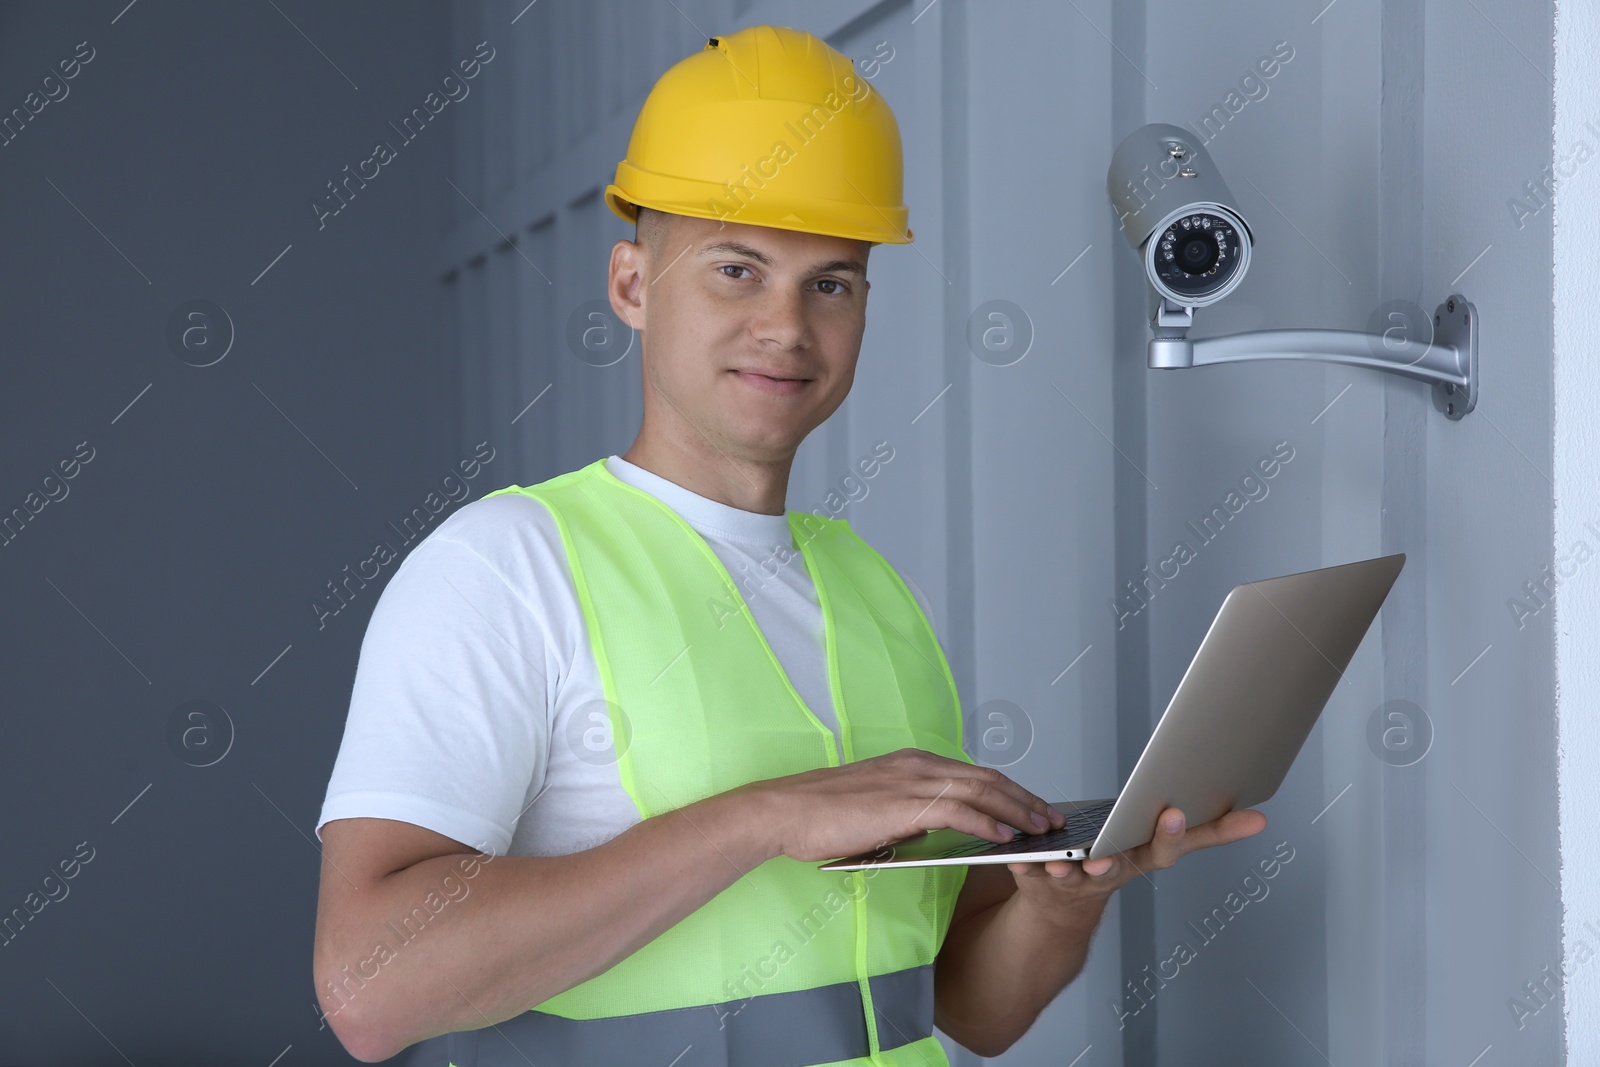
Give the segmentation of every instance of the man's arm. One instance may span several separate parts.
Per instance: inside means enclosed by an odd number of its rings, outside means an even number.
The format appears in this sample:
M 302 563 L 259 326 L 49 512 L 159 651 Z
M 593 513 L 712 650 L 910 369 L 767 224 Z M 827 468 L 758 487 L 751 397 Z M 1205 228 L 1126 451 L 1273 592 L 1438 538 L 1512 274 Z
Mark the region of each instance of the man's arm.
M 1239 840 L 1264 830 L 1266 818 L 1254 810 L 1232 811 L 1211 822 L 1186 830 L 1180 810 L 1171 807 L 1161 814 L 1152 842 L 1116 857 L 1092 860 L 1015 863 L 972 866 L 935 965 L 935 1025 L 964 1046 L 985 1057 L 999 1056 L 1027 1031 L 1043 1009 L 1080 973 L 1110 894 L 1132 878 L 1172 866 L 1185 853 Z
M 314 957 L 314 979 L 325 1016 L 346 1049 L 362 1062 L 378 1062 L 427 1037 L 501 1022 L 613 966 L 710 901 L 737 878 L 777 854 L 771 835 L 760 824 L 761 810 L 723 793 L 637 824 L 600 846 L 561 857 L 482 856 L 450 838 L 410 824 L 382 819 L 340 819 L 326 824 Z
M 1081 972 L 1092 936 L 1103 915 L 1105 896 L 1062 918 L 1040 920 L 1016 893 L 1016 879 L 1006 865 L 972 865 L 960 895 L 946 937 L 935 964 L 935 1025 L 969 1050 L 987 1058 L 1000 1055 L 1025 1033 L 1045 1007 Z
M 910 748 L 858 761 L 751 783 L 643 821 L 595 848 L 557 857 L 481 857 L 449 837 L 391 819 L 333 819 L 323 827 L 324 853 L 314 956 L 314 978 L 327 1016 L 347 1050 L 367 1063 L 382 1060 L 424 1037 L 501 1022 L 613 966 L 704 905 L 745 873 L 781 854 L 807 863 L 847 856 L 944 826 L 995 841 L 1006 839 L 1002 829 L 1050 812 L 1047 803 L 997 771 Z

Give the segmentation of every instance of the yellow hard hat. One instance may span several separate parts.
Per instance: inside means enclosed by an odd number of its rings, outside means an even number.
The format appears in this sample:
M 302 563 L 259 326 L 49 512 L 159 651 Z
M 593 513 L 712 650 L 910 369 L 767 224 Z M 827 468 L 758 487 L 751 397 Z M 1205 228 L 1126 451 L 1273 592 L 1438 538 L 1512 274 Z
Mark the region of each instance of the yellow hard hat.
M 757 25 L 725 37 L 711 37 L 703 50 L 676 63 L 660 77 L 644 102 L 614 180 L 605 190 L 605 201 L 623 220 L 636 221 L 636 205 L 676 214 L 884 243 L 912 242 L 902 195 L 902 147 L 898 124 L 887 103 L 846 57 L 812 34 L 785 27 Z

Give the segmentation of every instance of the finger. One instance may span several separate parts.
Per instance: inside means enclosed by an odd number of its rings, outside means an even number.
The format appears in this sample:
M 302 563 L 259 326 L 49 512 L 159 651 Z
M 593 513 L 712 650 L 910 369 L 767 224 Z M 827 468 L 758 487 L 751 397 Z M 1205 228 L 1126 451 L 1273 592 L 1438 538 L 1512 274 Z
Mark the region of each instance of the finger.
M 1168 807 L 1158 817 L 1154 835 L 1147 846 L 1151 865 L 1158 868 L 1169 867 L 1186 852 L 1185 816 L 1177 807 Z
M 1215 820 L 1193 827 L 1184 834 L 1183 850 L 1187 852 L 1234 842 L 1259 833 L 1266 828 L 1267 820 L 1261 812 L 1250 809 L 1229 812 Z
M 1117 863 L 1128 867 L 1128 878 L 1141 877 L 1150 880 L 1149 872 L 1172 864 L 1182 853 L 1182 848 L 1174 845 L 1185 837 L 1184 829 L 1174 832 L 1164 829 L 1164 820 L 1172 815 L 1182 816 L 1181 810 L 1174 808 L 1167 808 L 1158 816 L 1151 841 L 1130 850 L 1117 850 L 1114 857 Z M 1104 862 L 1110 862 L 1113 857 L 1106 857 Z M 1085 867 L 1090 872 L 1100 869 Z
M 985 770 L 972 764 L 913 748 L 906 748 L 883 758 L 898 758 L 904 760 L 911 775 L 906 801 L 910 825 L 925 833 L 946 827 L 998 843 L 1010 841 L 1015 835 L 994 816 L 974 809 L 961 798 L 971 790 L 964 784 L 973 774 Z
M 947 779 L 934 796 L 913 813 L 913 825 L 929 829 L 949 827 L 995 842 L 1014 840 L 1012 826 L 1029 833 L 1045 829 L 1032 822 L 1032 811 L 994 784 L 979 776 L 960 776 Z
M 1048 877 L 1054 880 L 1063 878 L 1073 875 L 1075 865 L 1072 861 L 1058 860 L 1011 863 L 1006 865 L 1018 879 Z
M 1039 833 L 1064 824 L 1064 818 L 1058 818 L 1047 803 L 1000 772 L 991 768 L 974 767 L 974 773 L 960 780 L 967 802 L 998 820 L 1027 833 Z
M 1231 811 L 1212 821 L 1193 827 L 1185 827 L 1181 808 L 1166 808 L 1158 818 L 1152 840 L 1136 849 L 1119 854 L 1140 874 L 1150 869 L 1170 866 L 1185 854 L 1196 850 L 1234 842 L 1261 832 L 1267 825 L 1265 815 L 1253 809 Z M 1085 870 L 1093 874 L 1099 867 L 1089 868 L 1086 861 Z M 1168 820 L 1176 820 L 1176 828 L 1169 828 Z
M 1012 869 L 1014 876 L 1019 884 L 1030 881 L 1040 884 L 1047 882 L 1054 882 L 1058 881 L 1057 873 L 1050 869 L 1053 864 L 1044 862 L 1026 862 L 1007 865 Z
M 1098 880 L 1107 880 L 1117 866 L 1117 859 L 1110 857 L 1103 857 L 1096 859 L 1086 859 L 1080 862 L 1080 866 L 1084 873 Z
M 983 807 L 994 817 L 1027 832 L 1065 826 L 1065 815 L 1053 809 L 1050 804 L 996 769 L 930 754 L 932 776 L 942 784 L 953 779 L 963 779 L 968 789 L 974 790 L 974 796 L 991 796 L 999 800 L 1001 808 Z M 1031 820 L 1034 812 L 1043 817 L 1046 826 L 1040 827 Z M 989 792 L 977 787 L 990 786 Z
M 929 830 L 947 827 L 997 843 L 1003 843 L 1016 839 L 1012 829 L 990 814 L 973 806 L 964 800 L 951 796 L 948 790 L 945 795 L 936 797 L 922 806 L 921 810 L 912 814 L 913 825 Z
M 1259 833 L 1267 827 L 1267 820 L 1264 814 L 1253 809 L 1246 809 L 1228 813 L 1216 821 L 1216 831 L 1219 837 L 1218 843 L 1230 843 Z

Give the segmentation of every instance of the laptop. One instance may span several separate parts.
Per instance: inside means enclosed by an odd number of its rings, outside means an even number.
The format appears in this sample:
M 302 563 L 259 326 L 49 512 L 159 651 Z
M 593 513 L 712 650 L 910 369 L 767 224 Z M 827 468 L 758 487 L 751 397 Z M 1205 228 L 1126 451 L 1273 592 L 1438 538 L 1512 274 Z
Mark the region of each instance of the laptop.
M 1158 815 L 1169 806 L 1183 810 L 1187 826 L 1198 826 L 1230 811 L 1250 808 L 1274 796 L 1399 574 L 1406 556 L 1400 553 L 1237 585 L 1224 599 L 1126 783 L 1118 797 L 1053 803 L 1067 818 L 1063 828 L 1040 833 L 1020 826 L 1015 839 L 1001 844 L 946 827 L 818 865 L 826 870 L 1096 859 L 1131 850 L 1152 840 Z

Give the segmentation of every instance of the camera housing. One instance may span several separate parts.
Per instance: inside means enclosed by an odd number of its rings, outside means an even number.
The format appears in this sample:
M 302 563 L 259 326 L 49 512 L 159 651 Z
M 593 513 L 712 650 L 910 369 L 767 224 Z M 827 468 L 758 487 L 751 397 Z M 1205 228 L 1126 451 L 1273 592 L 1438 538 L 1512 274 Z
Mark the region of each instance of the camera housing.
M 1130 245 L 1140 253 L 1153 294 L 1173 307 L 1195 308 L 1216 303 L 1235 290 L 1248 271 L 1254 235 L 1207 151 L 1187 130 L 1171 124 L 1154 123 L 1140 127 L 1124 138 L 1115 151 L 1107 174 L 1107 191 L 1111 206 Z

